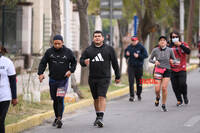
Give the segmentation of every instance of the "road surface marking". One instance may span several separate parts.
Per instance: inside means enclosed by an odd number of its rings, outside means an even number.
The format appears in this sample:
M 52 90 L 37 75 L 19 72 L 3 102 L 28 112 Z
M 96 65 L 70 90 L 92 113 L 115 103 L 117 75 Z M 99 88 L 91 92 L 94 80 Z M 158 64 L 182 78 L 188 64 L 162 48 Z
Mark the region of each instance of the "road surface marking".
M 200 121 L 200 115 L 196 116 L 195 116 L 190 119 L 186 122 L 185 122 L 184 126 L 189 127 L 191 127 L 195 125 L 196 123 Z

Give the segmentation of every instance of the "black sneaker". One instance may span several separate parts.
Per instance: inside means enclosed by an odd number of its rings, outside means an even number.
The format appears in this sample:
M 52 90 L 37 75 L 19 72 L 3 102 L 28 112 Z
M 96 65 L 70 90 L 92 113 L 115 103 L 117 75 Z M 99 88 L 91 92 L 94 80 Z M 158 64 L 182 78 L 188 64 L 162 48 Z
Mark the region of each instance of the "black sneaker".
M 97 119 L 97 122 L 96 122 L 99 128 L 102 128 L 104 126 L 103 121 L 103 119 Z
M 141 101 L 142 97 L 141 99 L 141 95 L 138 95 L 138 101 Z
M 98 119 L 97 117 L 93 124 L 95 126 L 97 126 L 97 123 Z
M 156 97 L 155 104 L 156 107 L 158 107 L 159 103 L 160 97 Z
M 167 112 L 168 110 L 166 108 L 165 104 L 162 105 L 162 110 L 163 112 Z
M 57 128 L 61 128 L 63 124 L 61 120 L 57 120 L 56 124 L 57 126 Z
M 187 104 L 189 103 L 189 101 L 187 97 L 184 97 L 184 103 Z
M 57 119 L 56 118 L 52 124 L 52 126 L 56 126 Z
M 182 106 L 183 105 L 182 101 L 178 101 L 176 105 L 178 107 Z
M 129 100 L 130 102 L 134 102 L 135 100 L 135 98 L 134 97 L 130 97 Z

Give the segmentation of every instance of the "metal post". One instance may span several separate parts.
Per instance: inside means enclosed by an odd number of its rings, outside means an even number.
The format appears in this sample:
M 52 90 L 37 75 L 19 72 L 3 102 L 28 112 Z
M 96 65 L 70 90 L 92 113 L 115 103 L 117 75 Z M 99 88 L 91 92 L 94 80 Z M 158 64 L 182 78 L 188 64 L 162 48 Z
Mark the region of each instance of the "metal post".
M 184 41 L 184 13 L 185 15 L 184 10 L 184 0 L 180 0 L 180 28 L 181 40 Z
M 110 6 L 110 46 L 112 46 L 112 41 L 113 43 L 112 39 L 113 41 L 113 37 L 112 33 L 113 35 L 112 30 L 112 11 L 113 13 L 112 8 L 112 0 L 110 0 L 110 4 L 109 2 Z
M 5 5 L 3 5 L 2 8 L 2 46 L 4 46 L 5 40 L 5 35 L 4 37 L 5 33 Z

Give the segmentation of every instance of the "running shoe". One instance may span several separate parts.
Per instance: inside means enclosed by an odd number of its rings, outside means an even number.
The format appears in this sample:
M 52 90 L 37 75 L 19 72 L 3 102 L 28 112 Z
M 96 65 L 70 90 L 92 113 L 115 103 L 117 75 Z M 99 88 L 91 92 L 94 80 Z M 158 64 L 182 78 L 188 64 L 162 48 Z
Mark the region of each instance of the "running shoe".
M 57 126 L 57 128 L 61 128 L 63 124 L 61 120 L 57 120 L 56 124 Z
M 178 107 L 182 106 L 184 104 L 180 101 L 178 101 L 176 105 Z
M 53 121 L 52 126 L 56 126 L 57 118 L 55 118 L 54 123 Z
M 158 107 L 159 103 L 160 97 L 156 97 L 155 104 L 156 107 Z
M 135 98 L 134 97 L 130 97 L 129 100 L 130 102 L 134 102 L 135 100 Z
M 98 119 L 97 117 L 93 124 L 95 126 L 97 126 L 97 123 Z
M 101 128 L 104 126 L 103 119 L 98 119 L 97 122 L 98 127 Z
M 142 98 L 141 95 L 138 95 L 138 101 L 141 101 Z
M 184 99 L 184 103 L 187 104 L 189 103 L 189 101 L 187 97 L 182 98 Z
M 166 108 L 165 104 L 162 104 L 162 110 L 163 112 L 167 112 L 168 110 Z

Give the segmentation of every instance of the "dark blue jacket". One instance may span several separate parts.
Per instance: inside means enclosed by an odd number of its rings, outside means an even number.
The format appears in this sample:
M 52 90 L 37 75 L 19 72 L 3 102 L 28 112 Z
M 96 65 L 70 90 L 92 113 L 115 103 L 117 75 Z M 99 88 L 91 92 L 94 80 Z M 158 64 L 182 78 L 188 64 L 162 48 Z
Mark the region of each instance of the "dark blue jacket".
M 124 55 L 127 60 L 128 58 L 128 63 L 130 66 L 137 67 L 143 67 L 144 59 L 148 57 L 147 51 L 146 50 L 142 44 L 140 43 L 139 43 L 135 46 L 134 47 L 131 43 L 125 50 Z M 137 58 L 134 57 L 134 53 L 140 54 L 139 55 L 139 57 Z M 127 56 L 126 53 L 128 50 L 130 54 L 130 56 Z

